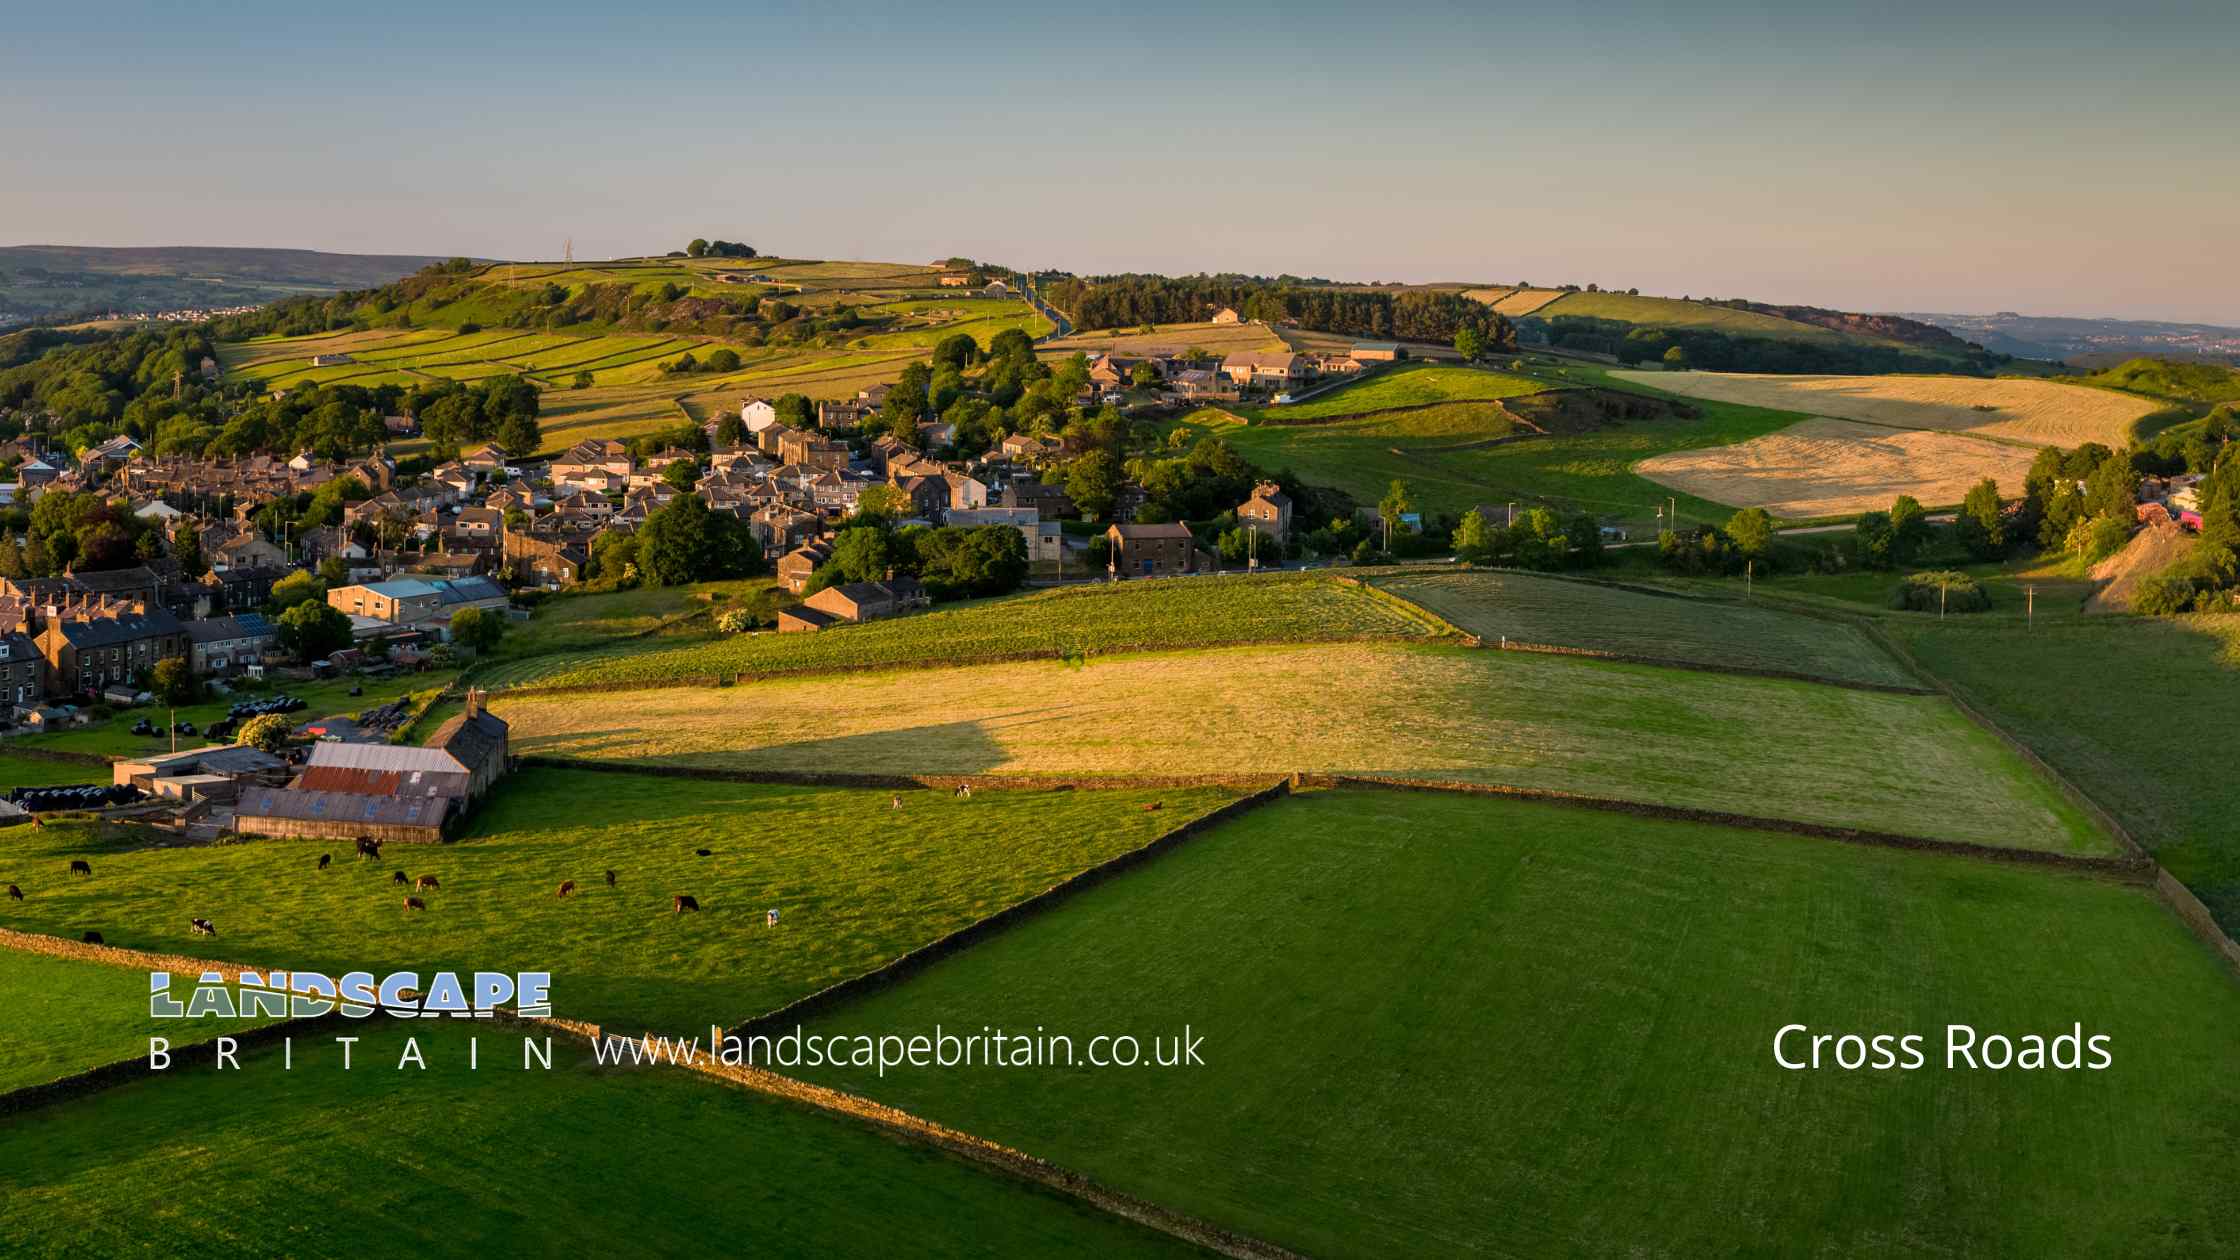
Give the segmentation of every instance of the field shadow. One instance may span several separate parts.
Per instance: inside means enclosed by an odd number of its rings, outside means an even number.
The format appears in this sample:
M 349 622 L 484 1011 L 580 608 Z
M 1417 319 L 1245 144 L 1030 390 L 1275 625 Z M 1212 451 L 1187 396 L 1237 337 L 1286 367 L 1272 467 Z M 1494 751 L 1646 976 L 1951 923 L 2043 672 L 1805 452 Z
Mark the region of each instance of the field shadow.
M 982 774 L 1000 768 L 1012 760 L 1006 745 L 992 734 L 992 723 L 1001 722 L 1008 728 L 1060 720 L 1064 707 L 1045 710 L 1022 710 L 989 718 L 932 723 L 854 734 L 803 738 L 745 748 L 646 753 L 647 733 L 641 728 L 621 727 L 523 739 L 516 746 L 520 752 L 643 766 L 859 774 Z

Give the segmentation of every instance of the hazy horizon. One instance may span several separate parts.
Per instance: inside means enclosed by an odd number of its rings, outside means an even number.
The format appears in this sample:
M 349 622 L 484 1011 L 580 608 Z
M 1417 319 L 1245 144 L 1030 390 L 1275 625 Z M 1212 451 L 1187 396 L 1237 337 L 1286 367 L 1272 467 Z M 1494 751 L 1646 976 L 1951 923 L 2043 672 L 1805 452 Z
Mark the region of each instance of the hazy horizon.
M 972 7 L 827 10 L 804 7 L 444 8 L 404 0 L 377 11 L 322 16 L 260 2 L 211 15 L 144 6 L 18 14 L 0 58 L 0 97 L 15 128 L 0 161 L 0 241 L 121 247 L 150 243 L 528 259 L 658 254 L 705 235 L 792 256 L 918 261 L 955 254 L 1080 273 L 1232 271 L 1355 280 L 1571 283 L 1878 311 L 1995 312 L 2240 325 L 2240 165 L 2232 161 L 2225 57 L 2240 24 L 2230 6 L 2181 2 L 2107 13 L 2071 5 L 1881 6 L 1872 14 L 1807 13 L 1735 0 L 1685 10 L 1618 2 L 1583 16 L 1527 8 L 1137 5 L 1123 18 Z

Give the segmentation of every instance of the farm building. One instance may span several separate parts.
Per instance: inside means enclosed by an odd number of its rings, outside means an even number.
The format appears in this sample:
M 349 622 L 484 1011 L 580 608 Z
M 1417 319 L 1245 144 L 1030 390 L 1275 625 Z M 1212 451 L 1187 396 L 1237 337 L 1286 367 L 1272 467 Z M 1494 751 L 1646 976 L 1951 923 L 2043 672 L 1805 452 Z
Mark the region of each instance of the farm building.
M 1235 309 L 1228 307 L 1222 307 L 1212 315 L 1209 322 L 1216 324 L 1224 324 L 1233 325 L 1241 322 L 1241 316 Z
M 112 782 L 119 786 L 131 785 L 156 796 L 192 796 L 216 800 L 233 800 L 244 790 L 276 787 L 285 781 L 287 766 L 281 758 L 252 747 L 230 745 L 210 745 L 199 748 L 112 763 Z
M 811 596 L 803 604 L 778 612 L 778 627 L 781 632 L 808 632 L 838 624 L 858 623 L 900 615 L 929 605 L 930 601 L 917 581 L 910 578 L 891 578 L 882 582 L 860 582 L 828 587 Z
M 256 788 L 243 795 L 236 808 L 235 829 L 242 834 L 308 838 L 350 839 L 364 837 L 387 843 L 436 843 L 444 840 L 444 826 L 452 812 L 452 797 L 392 797 L 290 788 Z
M 1395 342 L 1374 342 L 1366 341 L 1356 343 L 1353 348 L 1351 357 L 1359 363 L 1382 363 L 1398 361 L 1405 354 Z
M 1192 573 L 1197 571 L 1197 553 L 1194 537 L 1186 526 L 1178 523 L 1164 524 L 1113 524 L 1107 532 L 1113 570 L 1118 575 L 1150 577 Z
M 1289 352 L 1237 352 L 1224 357 L 1221 366 L 1222 372 L 1239 385 L 1251 384 L 1281 387 L 1303 383 L 1312 377 L 1312 364 L 1305 356 Z
M 441 841 L 445 828 L 492 788 L 508 769 L 508 725 L 485 710 L 483 692 L 469 691 L 465 711 L 440 727 L 428 747 L 356 743 L 320 743 L 302 772 L 287 788 L 258 788 L 244 793 L 236 809 L 235 830 L 252 835 L 349 838 L 363 836 L 380 840 L 419 843 Z
M 1292 502 L 1277 483 L 1264 481 L 1256 484 L 1253 495 L 1235 510 L 1240 523 L 1267 536 L 1280 540 L 1288 537 L 1292 515 Z

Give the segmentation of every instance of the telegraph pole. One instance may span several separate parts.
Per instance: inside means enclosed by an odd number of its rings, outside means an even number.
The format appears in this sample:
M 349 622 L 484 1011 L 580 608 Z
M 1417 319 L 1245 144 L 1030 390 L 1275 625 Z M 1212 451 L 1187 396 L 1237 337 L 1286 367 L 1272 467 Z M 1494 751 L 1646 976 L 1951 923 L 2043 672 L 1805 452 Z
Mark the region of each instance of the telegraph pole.
M 2026 585 L 2026 628 L 2034 628 L 2034 600 L 2035 588 L 2034 584 Z

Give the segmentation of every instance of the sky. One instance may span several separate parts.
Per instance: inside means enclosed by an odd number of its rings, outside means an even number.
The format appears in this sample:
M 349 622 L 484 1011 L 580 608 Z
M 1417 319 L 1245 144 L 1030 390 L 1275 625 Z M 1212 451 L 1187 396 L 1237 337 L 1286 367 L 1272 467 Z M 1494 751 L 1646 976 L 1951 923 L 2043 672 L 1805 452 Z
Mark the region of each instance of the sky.
M 0 43 L 0 244 L 227 245 L 531 259 L 658 254 L 696 237 L 742 240 L 780 256 L 922 261 L 954 255 L 1079 273 L 1236 271 L 1362 280 L 1568 283 L 1872 310 L 2054 314 L 2240 323 L 2240 3 L 1960 3 L 1418 4 L 904 4 L 388 3 L 329 14 L 299 3 L 10 5 Z

